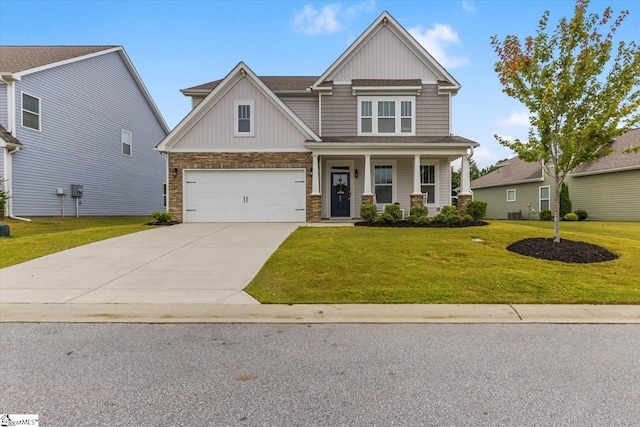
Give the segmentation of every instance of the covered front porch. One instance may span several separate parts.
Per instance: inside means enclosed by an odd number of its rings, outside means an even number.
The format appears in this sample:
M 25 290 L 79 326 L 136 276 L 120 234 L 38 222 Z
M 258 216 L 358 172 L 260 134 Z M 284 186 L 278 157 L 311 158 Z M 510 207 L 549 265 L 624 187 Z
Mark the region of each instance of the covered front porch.
M 365 204 L 376 204 L 380 213 L 387 204 L 398 203 L 406 218 L 412 206 L 427 206 L 430 216 L 437 214 L 443 206 L 451 205 L 451 162 L 462 158 L 462 176 L 461 191 L 458 196 L 459 209 L 463 209 L 471 198 L 469 182 L 469 160 L 472 154 L 472 146 L 467 143 L 425 146 L 421 144 L 384 143 L 370 144 L 330 143 L 305 143 L 312 151 L 312 167 L 311 171 L 312 187 L 309 218 L 312 221 L 360 218 L 360 205 Z

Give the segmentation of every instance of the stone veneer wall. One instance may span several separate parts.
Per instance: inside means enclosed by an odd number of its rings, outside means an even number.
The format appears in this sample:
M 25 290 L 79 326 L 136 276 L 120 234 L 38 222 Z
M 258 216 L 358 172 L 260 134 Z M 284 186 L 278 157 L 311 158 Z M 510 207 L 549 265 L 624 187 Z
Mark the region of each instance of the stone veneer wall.
M 284 152 L 262 153 L 252 152 L 254 153 L 169 153 L 168 159 L 169 175 L 168 196 L 169 210 L 174 220 L 183 222 L 183 169 L 258 169 L 281 168 L 304 168 L 306 172 L 306 203 L 307 221 L 312 221 L 313 216 L 311 200 L 311 184 L 310 171 L 312 164 L 312 158 L 311 153 L 299 152 Z M 177 176 L 173 177 L 172 171 L 176 168 L 178 172 Z
M 457 204 L 458 211 L 460 215 L 465 215 L 466 213 L 466 207 L 468 203 L 472 201 L 473 197 L 472 195 L 463 195 L 459 194 L 458 197 L 458 206 Z

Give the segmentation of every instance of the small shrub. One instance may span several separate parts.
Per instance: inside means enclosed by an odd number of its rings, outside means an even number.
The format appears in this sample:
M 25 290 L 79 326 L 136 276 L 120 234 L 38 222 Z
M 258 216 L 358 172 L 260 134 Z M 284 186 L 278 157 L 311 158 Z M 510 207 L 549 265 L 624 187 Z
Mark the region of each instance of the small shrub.
M 161 224 L 165 224 L 171 222 L 172 218 L 172 215 L 168 212 L 154 212 L 150 215 L 155 221 L 156 223 Z
M 468 203 L 466 207 L 466 214 L 470 215 L 474 220 L 480 220 L 486 216 L 487 202 L 479 201 L 474 200 Z
M 391 224 L 397 221 L 395 217 L 389 213 L 386 212 L 376 218 L 376 222 L 378 223 L 387 224 Z
M 462 218 L 458 215 L 451 215 L 446 218 L 446 224 L 449 225 L 458 225 L 462 223 L 463 222 L 463 218 Z
M 410 223 L 417 225 L 427 225 L 431 222 L 427 216 L 423 216 L 409 215 L 406 220 Z
M 584 210 L 576 210 L 575 213 L 577 216 L 579 221 L 583 221 L 587 219 L 588 217 L 588 215 L 586 211 Z
M 473 223 L 476 219 L 470 215 L 468 214 L 467 214 L 462 217 L 462 221 L 464 224 L 468 224 Z
M 456 207 L 454 206 L 443 206 L 440 211 L 440 214 L 444 215 L 446 217 L 453 215 L 458 215 L 458 211 Z
M 573 213 L 569 212 L 571 213 L 567 213 L 564 217 L 564 220 L 567 221 L 576 221 L 579 219 L 577 214 Z
M 441 223 L 445 223 L 447 218 L 444 214 L 440 213 L 438 213 L 432 218 L 432 222 L 435 223 L 439 224 Z
M 427 217 L 428 215 L 428 208 L 425 206 L 415 206 L 410 208 L 410 216 L 421 217 Z
M 377 208 L 375 204 L 362 204 L 360 208 L 360 213 L 362 220 L 370 223 L 375 221 L 377 216 Z
M 553 220 L 553 215 L 551 211 L 549 210 L 541 210 L 539 214 L 540 220 L 546 221 L 550 221 Z
M 390 205 L 386 205 L 385 207 L 384 214 L 388 214 L 392 216 L 395 219 L 393 220 L 397 220 L 401 219 L 401 210 L 399 204 L 394 204 Z

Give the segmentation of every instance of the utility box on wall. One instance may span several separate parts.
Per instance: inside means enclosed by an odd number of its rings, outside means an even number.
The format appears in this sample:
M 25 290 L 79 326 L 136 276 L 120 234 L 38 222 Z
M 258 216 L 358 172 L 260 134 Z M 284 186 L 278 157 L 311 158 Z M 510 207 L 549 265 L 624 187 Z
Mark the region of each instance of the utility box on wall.
M 83 186 L 78 184 L 72 184 L 71 187 L 71 196 L 79 198 L 82 197 L 83 193 Z

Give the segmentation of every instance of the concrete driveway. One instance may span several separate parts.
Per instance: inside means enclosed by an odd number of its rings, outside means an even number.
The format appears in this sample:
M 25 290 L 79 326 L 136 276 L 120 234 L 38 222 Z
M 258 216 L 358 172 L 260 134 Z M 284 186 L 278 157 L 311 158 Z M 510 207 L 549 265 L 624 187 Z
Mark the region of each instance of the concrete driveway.
M 252 279 L 275 250 L 300 224 L 289 223 L 243 224 L 202 223 L 198 224 L 183 224 L 152 229 L 83 246 L 40 258 L 0 270 L 0 301 L 4 304 L 38 303 L 51 304 L 69 303 L 86 304 L 179 304 L 210 303 L 221 304 L 259 304 L 256 300 L 242 290 Z

